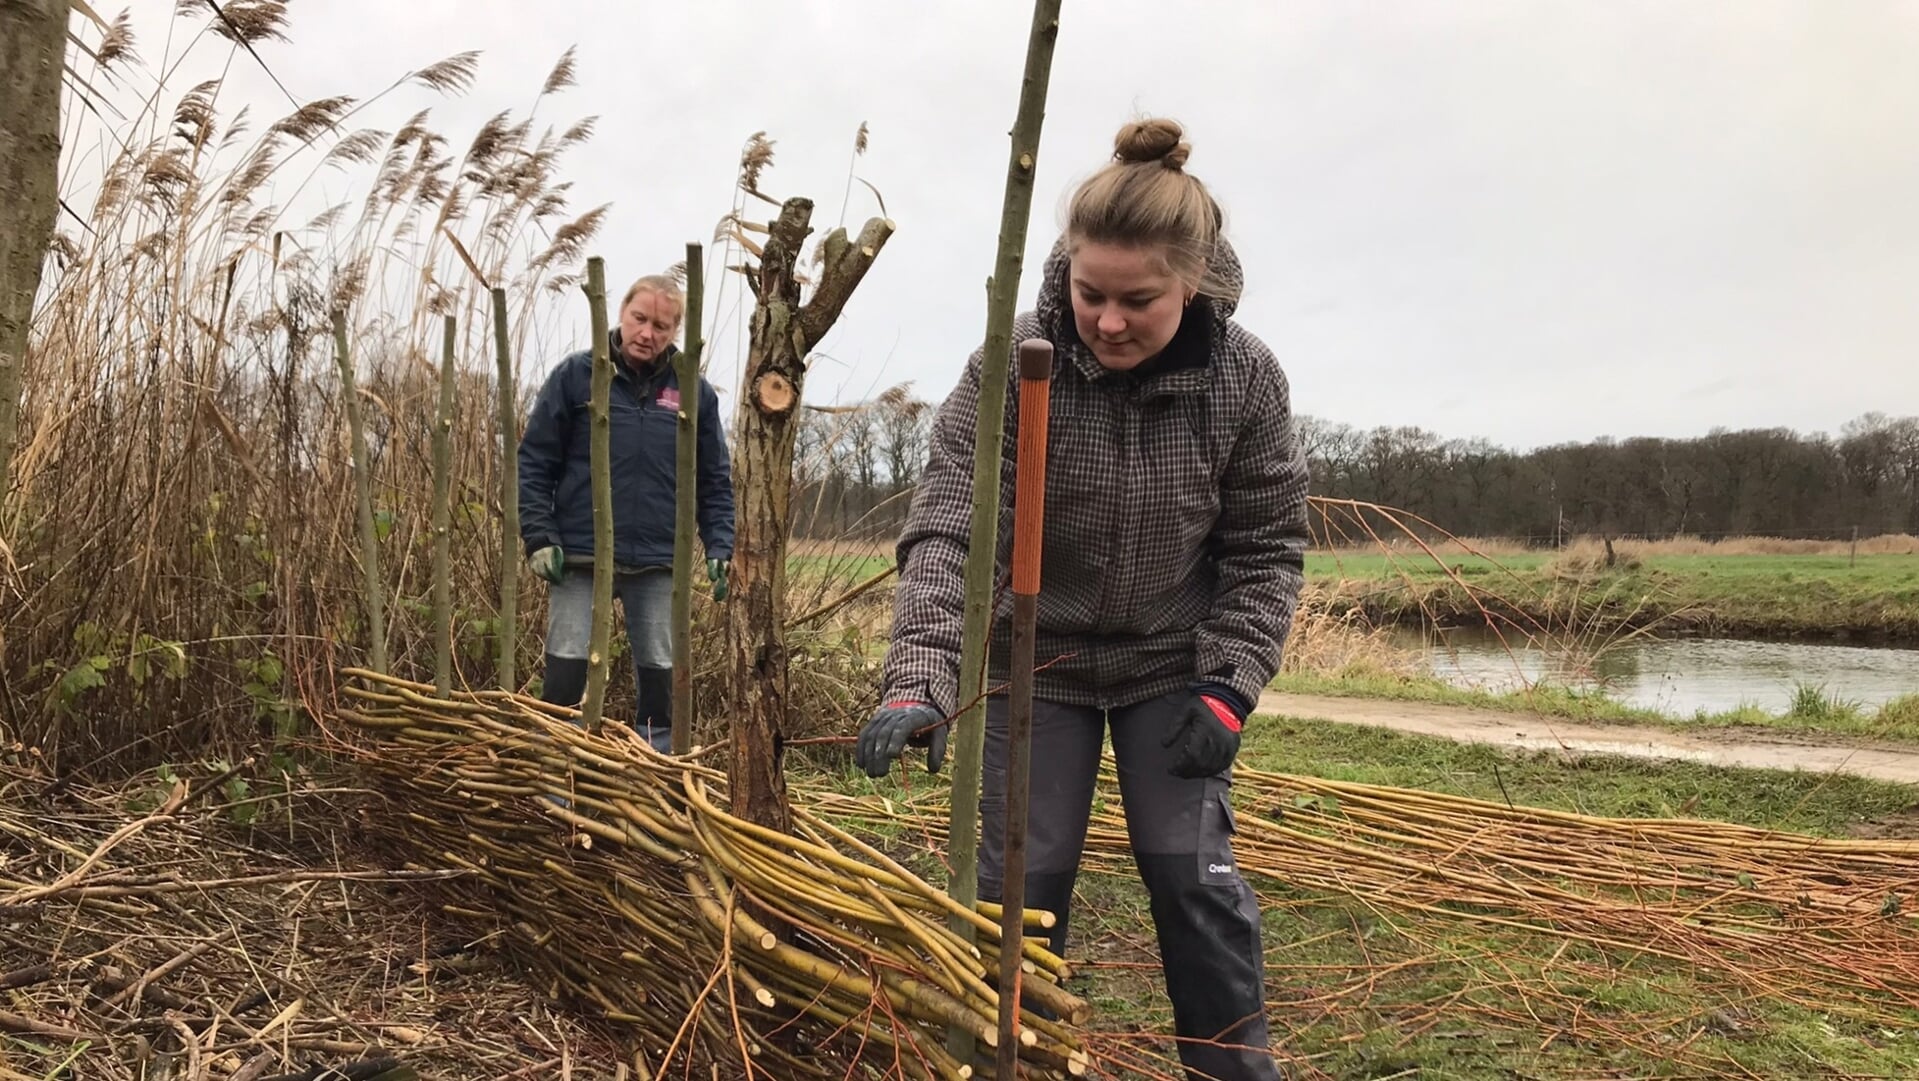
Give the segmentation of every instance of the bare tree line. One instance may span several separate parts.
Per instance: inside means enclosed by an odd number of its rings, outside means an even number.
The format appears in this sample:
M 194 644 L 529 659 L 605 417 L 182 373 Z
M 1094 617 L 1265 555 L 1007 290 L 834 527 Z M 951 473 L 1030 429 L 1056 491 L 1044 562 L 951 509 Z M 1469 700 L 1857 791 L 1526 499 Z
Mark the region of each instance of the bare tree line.
M 1378 503 L 1411 511 L 1457 534 L 1521 538 L 1543 546 L 1580 534 L 1651 537 L 1756 535 L 1828 539 L 1919 532 L 1919 418 L 1871 412 L 1844 425 L 1837 437 L 1778 428 L 1714 430 L 1695 438 L 1640 437 L 1560 443 L 1521 452 L 1482 438 L 1448 438 L 1416 425 L 1361 429 L 1310 415 L 1298 418 L 1316 495 Z M 795 530 L 799 536 L 880 539 L 897 534 L 924 461 L 933 407 L 898 386 L 866 404 L 810 413 L 798 437 Z
M 900 385 L 890 389 L 868 402 L 853 406 L 815 408 L 805 416 L 796 437 L 793 519 L 793 535 L 812 538 L 834 537 L 880 539 L 899 533 L 912 492 L 925 463 L 933 408 Z
M 1833 539 L 1919 531 L 1919 416 L 1892 417 L 1874 411 L 1845 424 L 1838 437 L 1779 428 L 1733 430 L 1718 428 L 1695 438 L 1636 437 L 1556 444 L 1522 452 L 1500 447 L 1482 438 L 1449 439 L 1420 427 L 1382 427 L 1364 430 L 1314 417 L 1301 417 L 1299 427 L 1312 468 L 1314 494 L 1376 502 L 1412 511 L 1458 534 L 1526 538 L 1543 545 L 1578 533 L 1650 537 L 1755 535 Z

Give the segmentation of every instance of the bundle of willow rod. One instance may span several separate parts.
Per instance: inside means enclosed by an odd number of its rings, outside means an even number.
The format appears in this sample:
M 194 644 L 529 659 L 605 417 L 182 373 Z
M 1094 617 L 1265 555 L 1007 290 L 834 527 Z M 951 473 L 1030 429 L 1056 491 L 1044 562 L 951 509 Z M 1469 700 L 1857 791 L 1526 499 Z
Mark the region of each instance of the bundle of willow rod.
M 467 891 L 448 911 L 481 919 L 498 918 L 551 986 L 639 1030 L 652 1044 L 662 1075 L 674 1061 L 741 1063 L 767 1077 L 844 1076 L 855 1057 L 893 1077 L 955 1081 L 973 1076 L 975 1065 L 952 1060 L 943 1047 L 948 1024 L 964 1025 L 988 1048 L 996 1046 L 998 925 L 990 912 L 967 910 L 860 839 L 796 805 L 793 836 L 760 828 L 726 812 L 723 775 L 688 757 L 663 757 L 616 724 L 595 735 L 577 727 L 575 712 L 506 692 L 435 693 L 431 686 L 349 668 L 342 689 L 357 705 L 338 714 L 369 737 L 365 757 L 404 817 L 391 831 L 418 865 L 468 868 Z M 1059 986 L 1067 966 L 1035 939 L 1022 942 L 1022 1003 L 1043 1006 L 1052 1019 L 1023 1008 L 1019 1052 L 1029 1077 L 1084 1076 L 1093 1066 L 1081 1029 L 1089 1008 Z M 953 916 L 974 926 L 977 948 L 948 929 Z
M 1271 904 L 1296 903 L 1301 891 L 1315 891 L 1428 916 L 1462 919 L 1584 943 L 1612 952 L 1655 956 L 1713 972 L 1750 992 L 1869 1020 L 1894 1021 L 1919 1008 L 1919 841 L 1828 839 L 1712 821 L 1603 818 L 1413 790 L 1263 772 L 1236 767 L 1237 860 Z M 939 838 L 947 816 L 937 797 L 906 805 L 815 794 L 806 797 L 817 812 L 847 823 L 888 821 Z M 1102 796 L 1088 832 L 1088 869 L 1128 875 L 1133 870 L 1110 756 L 1103 766 Z M 1260 876 L 1289 886 L 1292 900 L 1282 900 Z
M 1296 885 L 1351 893 L 1367 901 L 1494 922 L 1517 920 L 1527 929 L 1720 971 L 1753 991 L 1819 1009 L 1878 1019 L 1919 1008 L 1919 916 L 1907 902 L 1919 887 L 1919 842 L 1828 839 L 1712 821 L 1603 818 L 1424 792 L 1247 771 L 1240 778 L 1259 793 L 1242 822 L 1238 845 L 1259 867 Z

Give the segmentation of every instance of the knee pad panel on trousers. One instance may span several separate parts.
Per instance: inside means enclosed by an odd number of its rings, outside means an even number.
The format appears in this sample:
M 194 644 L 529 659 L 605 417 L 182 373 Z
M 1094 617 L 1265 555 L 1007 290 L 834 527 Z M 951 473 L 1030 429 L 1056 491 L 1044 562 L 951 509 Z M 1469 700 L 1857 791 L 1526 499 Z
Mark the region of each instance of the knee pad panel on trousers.
M 1257 902 L 1249 886 L 1234 872 L 1228 885 L 1205 881 L 1205 861 L 1192 854 L 1136 854 L 1136 861 L 1149 891 L 1169 999 L 1173 1003 L 1177 1033 L 1182 1037 L 1181 1058 L 1188 1068 L 1212 1076 L 1264 1081 L 1281 1077 L 1269 1051 L 1268 1025 L 1265 1016 L 1263 959 Z

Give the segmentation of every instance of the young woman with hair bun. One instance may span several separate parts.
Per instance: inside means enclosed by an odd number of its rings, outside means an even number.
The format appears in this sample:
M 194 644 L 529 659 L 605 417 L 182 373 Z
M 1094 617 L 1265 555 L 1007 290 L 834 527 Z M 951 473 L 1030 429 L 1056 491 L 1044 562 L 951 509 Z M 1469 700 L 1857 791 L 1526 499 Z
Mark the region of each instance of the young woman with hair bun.
M 1110 727 L 1131 846 L 1150 900 L 1184 1065 L 1190 1078 L 1263 1081 L 1280 1077 L 1265 1022 L 1260 911 L 1234 860 L 1231 768 L 1249 712 L 1278 668 L 1303 581 L 1308 471 L 1294 427 L 1287 381 L 1270 348 L 1233 318 L 1244 280 L 1216 199 L 1186 167 L 1192 149 L 1173 120 L 1143 119 L 1118 131 L 1112 161 L 1077 187 L 1043 276 L 1036 308 L 1016 319 L 1013 342 L 1044 337 L 1055 346 L 1037 649 L 1026 877 L 1026 906 L 1056 913 L 1050 945 L 1062 952 L 1104 737 Z M 945 759 L 946 721 L 957 712 L 964 571 L 969 540 L 980 355 L 976 350 L 960 383 L 938 410 L 927 463 L 898 546 L 900 571 L 881 707 L 863 728 L 855 757 L 870 776 L 883 776 L 908 745 L 925 746 L 933 772 Z M 979 878 L 982 899 L 1000 898 L 1007 756 L 1006 699 L 987 701 Z M 998 571 L 1009 566 L 1018 394 L 1008 389 Z M 995 613 L 988 684 L 1006 682 L 1010 629 L 1007 605 Z

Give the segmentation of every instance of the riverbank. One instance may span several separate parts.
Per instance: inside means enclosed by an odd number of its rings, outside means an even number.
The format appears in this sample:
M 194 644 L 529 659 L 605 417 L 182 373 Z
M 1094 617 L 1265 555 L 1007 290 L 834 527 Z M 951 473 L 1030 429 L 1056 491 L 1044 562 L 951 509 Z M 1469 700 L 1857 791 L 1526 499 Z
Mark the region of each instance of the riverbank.
M 1702 729 L 1772 729 L 1919 744 L 1919 690 L 1875 707 L 1863 707 L 1816 687 L 1800 685 L 1786 711 L 1772 711 L 1751 705 L 1723 711 L 1698 711 L 1686 717 L 1622 703 L 1603 694 L 1544 683 L 1525 690 L 1499 691 L 1459 687 L 1433 676 L 1356 664 L 1338 672 L 1288 672 L 1275 679 L 1269 688 L 1278 694 L 1413 703 L 1619 725 L 1647 726 L 1678 731 Z
M 1370 621 L 1401 624 L 1475 625 L 1484 623 L 1486 613 L 1551 632 L 1595 636 L 1648 628 L 1662 635 L 1705 634 L 1722 636 L 1919 645 L 1919 554 L 1805 555 L 1636 554 L 1622 544 L 1613 566 L 1590 554 L 1515 553 L 1485 556 L 1442 553 L 1444 567 L 1422 553 L 1314 553 L 1308 557 L 1309 584 L 1331 612 L 1361 614 Z

